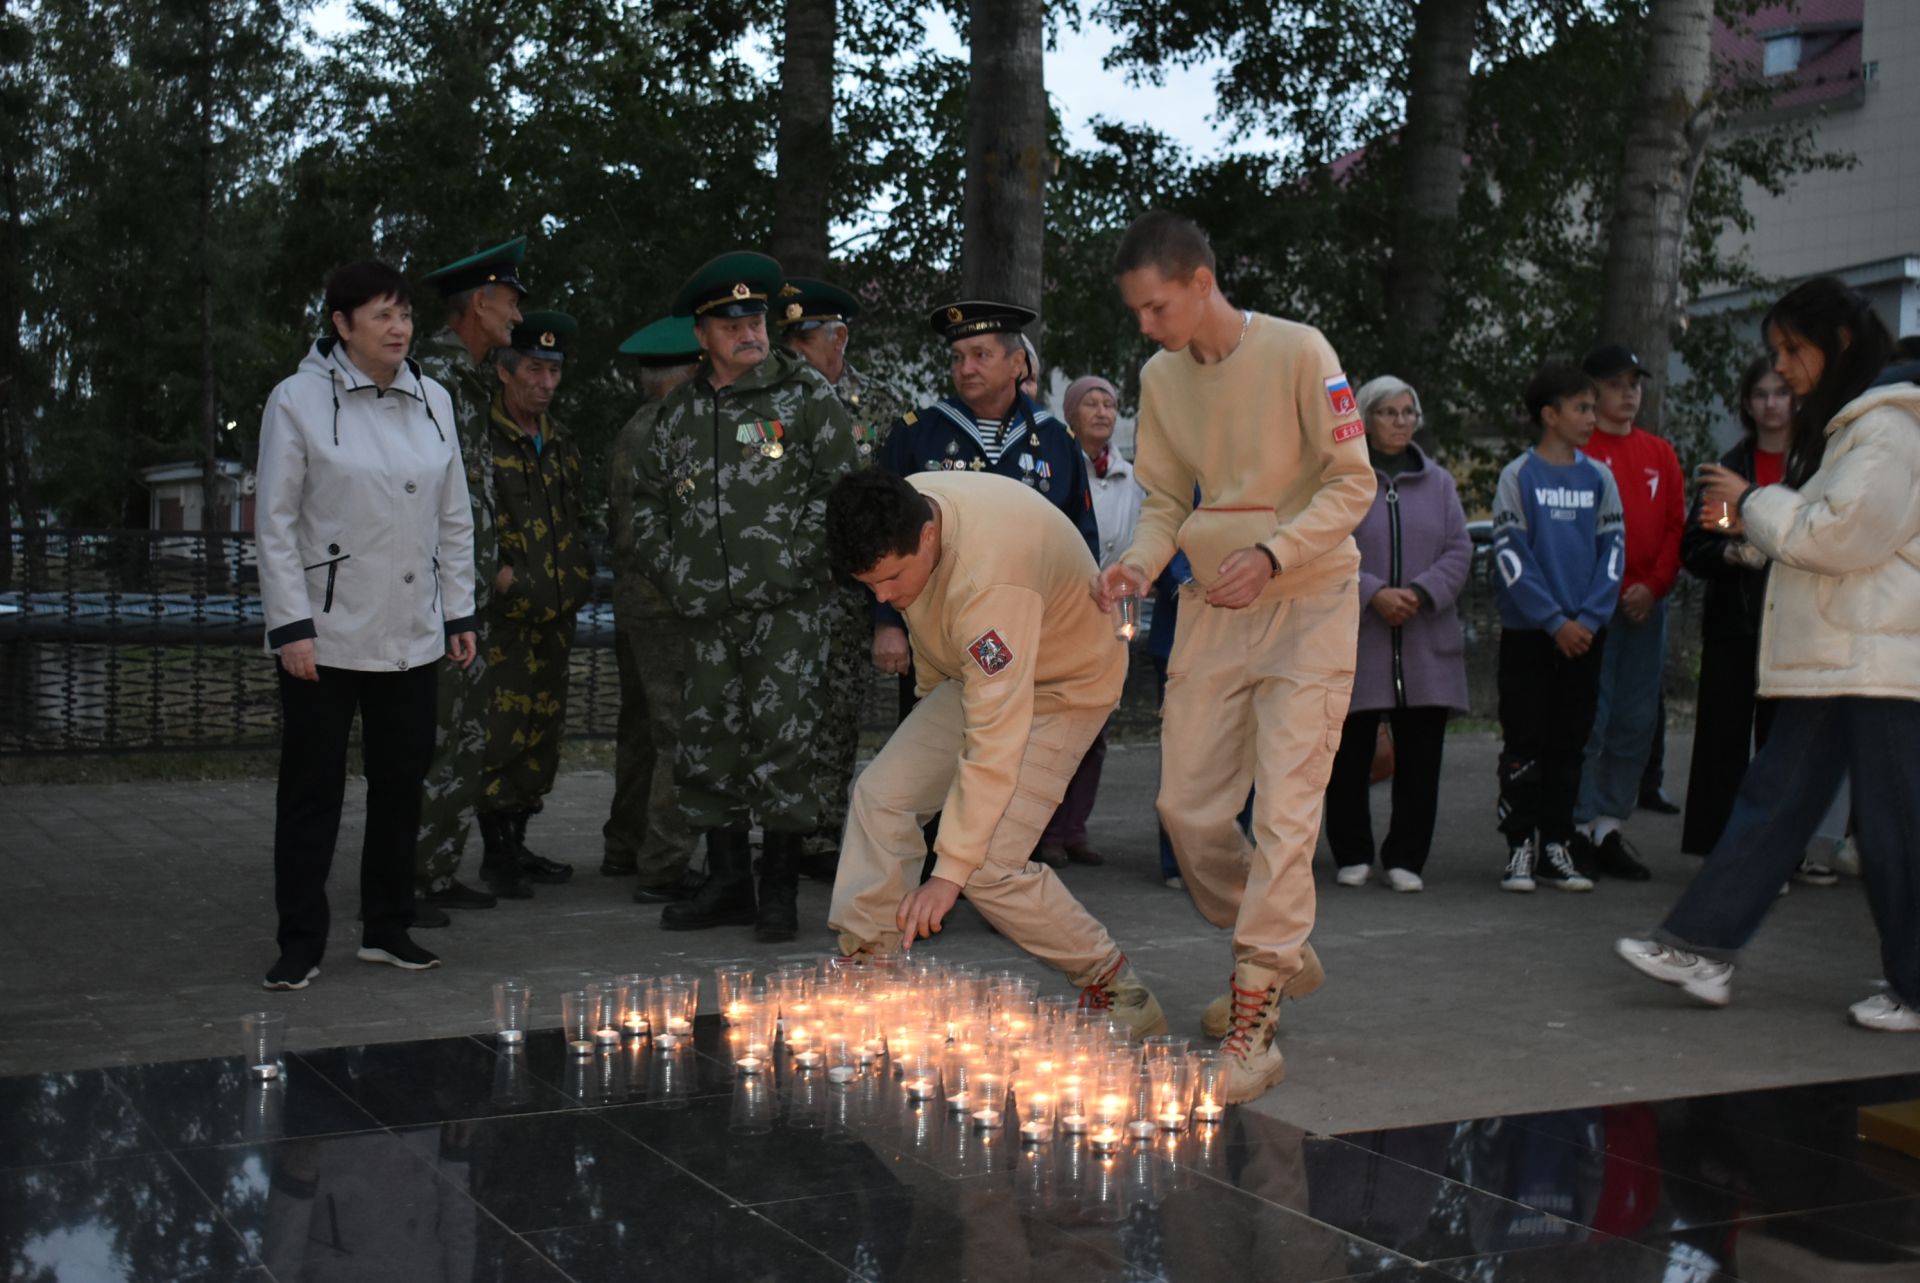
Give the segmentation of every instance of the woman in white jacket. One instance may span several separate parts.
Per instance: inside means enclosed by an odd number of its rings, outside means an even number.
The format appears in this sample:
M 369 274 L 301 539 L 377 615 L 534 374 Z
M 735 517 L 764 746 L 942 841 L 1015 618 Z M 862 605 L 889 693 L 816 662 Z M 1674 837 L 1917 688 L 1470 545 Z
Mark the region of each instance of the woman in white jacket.
M 283 725 L 274 850 L 279 959 L 264 978 L 267 989 L 302 989 L 317 975 L 330 927 L 326 886 L 343 806 L 348 739 L 356 709 L 361 717 L 368 806 L 361 865 L 362 959 L 419 971 L 439 964 L 407 935 L 413 912 L 413 858 L 423 779 L 435 745 L 435 676 L 443 653 L 464 666 L 474 658 L 472 521 L 449 395 L 408 360 L 413 328 L 409 286 L 386 264 L 367 262 L 341 268 L 328 283 L 325 304 L 330 334 L 313 345 L 294 375 L 276 387 L 263 413 L 258 474 L 257 543 L 267 648 L 277 654 Z
M 1844 773 L 1852 775 L 1857 846 L 1889 988 L 1850 1007 L 1852 1022 L 1875 1031 L 1920 1032 L 1920 389 L 1910 382 L 1871 388 L 1894 351 L 1889 334 L 1862 297 L 1833 278 L 1817 278 L 1790 290 L 1768 313 L 1762 329 L 1777 371 L 1795 395 L 1797 423 L 1783 484 L 1756 488 L 1727 467 L 1704 466 L 1701 521 L 1744 536 L 1771 560 L 1759 641 L 1758 694 L 1778 701 L 1772 732 L 1742 781 L 1730 819 L 1706 862 L 1652 939 L 1621 939 L 1615 949 L 1633 967 L 1714 1006 L 1726 1004 L 1736 958 L 1799 862 Z

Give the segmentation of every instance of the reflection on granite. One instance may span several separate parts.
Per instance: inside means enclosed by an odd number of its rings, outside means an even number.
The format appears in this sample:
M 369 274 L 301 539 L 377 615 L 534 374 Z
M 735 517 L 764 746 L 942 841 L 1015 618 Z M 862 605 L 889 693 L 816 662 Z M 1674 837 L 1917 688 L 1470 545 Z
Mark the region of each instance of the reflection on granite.
M 1299 1283 L 1773 1283 L 1777 1280 L 1920 1280 L 1920 1161 L 1857 1140 L 1858 1108 L 1920 1096 L 1920 1075 L 1322 1137 L 1240 1110 L 1218 1124 L 1131 1142 L 1109 1156 L 1065 1135 L 1036 1146 L 930 1101 L 910 1102 L 885 1067 L 838 1082 L 782 1064 L 760 1075 L 736 1075 L 708 1022 L 672 1049 L 642 1041 L 578 1058 L 549 1030 L 508 1054 L 478 1036 L 292 1055 L 282 1081 L 260 1087 L 231 1058 L 0 1081 L 0 1256 L 7 1278 L 145 1280 L 604 1280 L 679 1276 L 701 1279 L 1045 1280 L 1270 1279 Z

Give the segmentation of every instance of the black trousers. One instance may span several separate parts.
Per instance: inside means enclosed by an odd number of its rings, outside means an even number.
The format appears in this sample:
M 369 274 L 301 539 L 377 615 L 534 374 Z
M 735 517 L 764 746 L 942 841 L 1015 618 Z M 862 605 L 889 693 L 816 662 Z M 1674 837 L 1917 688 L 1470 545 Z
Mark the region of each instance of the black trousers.
M 1578 798 L 1584 752 L 1594 721 L 1605 630 L 1596 634 L 1586 655 L 1570 659 L 1561 654 L 1550 635 L 1538 630 L 1502 630 L 1497 673 L 1499 716 L 1504 740 L 1499 765 L 1501 830 L 1514 842 L 1537 832 L 1542 843 L 1569 842 L 1574 832 L 1573 811 Z
M 1448 708 L 1427 706 L 1356 712 L 1347 716 L 1325 796 L 1325 826 L 1336 866 L 1372 865 L 1375 853 L 1370 804 L 1370 776 L 1380 719 L 1388 718 L 1395 748 L 1395 767 L 1391 782 L 1392 820 L 1379 852 L 1382 866 L 1419 872 L 1426 862 L 1434 829 Z
M 1756 697 L 1758 638 L 1703 638 L 1697 700 L 1696 726 L 1689 771 L 1681 845 L 1682 852 L 1703 856 L 1711 853 L 1727 823 L 1750 760 L 1749 742 L 1755 751 L 1766 742 L 1777 702 Z
M 413 869 L 423 781 L 434 751 L 437 663 L 406 671 L 370 672 L 320 666 L 317 681 L 301 681 L 279 672 L 283 733 L 276 802 L 274 856 L 277 939 L 283 955 L 313 965 L 324 955 L 330 922 L 326 889 L 344 803 L 348 741 L 356 710 L 361 717 L 364 767 L 367 781 L 367 812 L 360 875 L 364 939 L 407 928 L 413 913 Z

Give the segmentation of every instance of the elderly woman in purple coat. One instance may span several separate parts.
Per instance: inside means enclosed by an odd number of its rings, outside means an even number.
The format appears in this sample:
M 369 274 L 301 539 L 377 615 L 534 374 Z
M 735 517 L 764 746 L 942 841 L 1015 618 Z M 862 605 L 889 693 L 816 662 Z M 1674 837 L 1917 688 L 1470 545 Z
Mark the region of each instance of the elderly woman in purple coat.
M 1388 885 L 1400 892 L 1419 892 L 1434 827 L 1446 721 L 1451 711 L 1468 708 L 1464 645 L 1455 605 L 1471 566 L 1471 543 L 1452 477 L 1411 442 L 1422 418 L 1415 389 L 1397 378 L 1382 376 L 1362 386 L 1357 396 L 1379 485 L 1374 503 L 1354 534 L 1361 554 L 1360 591 L 1362 607 L 1353 695 L 1326 794 L 1325 823 L 1341 886 L 1363 886 L 1372 876 L 1375 854 L 1369 800 L 1370 776 L 1382 717 L 1391 727 L 1395 758 L 1390 828 L 1379 852 Z

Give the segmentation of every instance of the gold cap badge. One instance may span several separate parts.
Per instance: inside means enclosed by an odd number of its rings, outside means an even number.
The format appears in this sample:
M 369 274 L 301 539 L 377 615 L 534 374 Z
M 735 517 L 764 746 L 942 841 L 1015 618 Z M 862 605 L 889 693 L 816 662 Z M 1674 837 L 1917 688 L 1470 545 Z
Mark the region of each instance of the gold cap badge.
M 539 341 L 539 345 L 544 348 L 553 348 L 556 344 L 556 337 L 553 331 L 545 331 L 540 336 Z
M 744 282 L 739 282 L 734 285 L 731 292 L 734 299 L 740 300 L 744 300 L 750 297 L 751 293 L 750 287 Z
M 796 321 L 800 319 L 803 313 L 803 307 L 799 302 L 788 303 L 785 312 L 787 321 Z
M 963 318 L 964 314 L 960 308 L 956 307 L 949 307 L 946 314 L 949 322 L 956 323 L 960 322 Z

